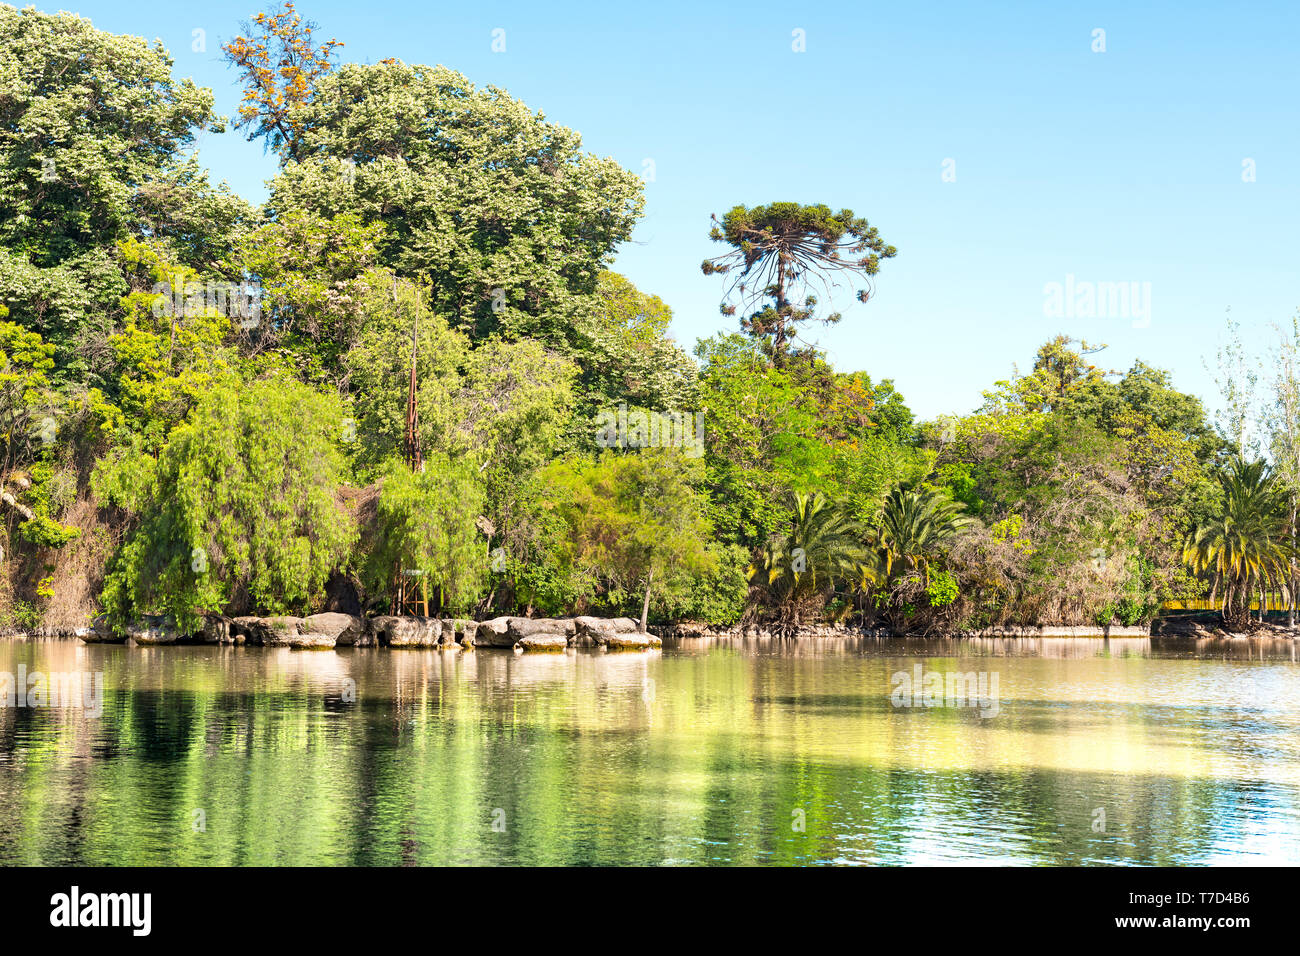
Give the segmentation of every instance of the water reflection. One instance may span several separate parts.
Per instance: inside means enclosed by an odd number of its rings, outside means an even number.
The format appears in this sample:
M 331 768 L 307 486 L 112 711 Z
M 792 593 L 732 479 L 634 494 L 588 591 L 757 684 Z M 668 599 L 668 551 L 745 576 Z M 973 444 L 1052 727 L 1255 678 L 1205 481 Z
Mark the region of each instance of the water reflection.
M 804 641 L 703 639 L 668 643 L 661 652 L 532 654 L 359 649 L 324 652 L 226 647 L 128 648 L 57 641 L 0 644 L 0 671 L 102 671 L 106 687 L 101 718 L 70 709 L 0 708 L 0 862 L 120 864 L 795 863 L 1195 863 L 1300 861 L 1300 676 L 1293 641 L 1178 641 L 1170 639 L 905 641 L 846 638 Z M 896 676 L 919 665 L 928 673 L 998 673 L 1000 701 L 995 718 L 961 707 L 895 707 L 891 701 Z M 204 810 L 206 830 L 195 830 L 195 810 Z

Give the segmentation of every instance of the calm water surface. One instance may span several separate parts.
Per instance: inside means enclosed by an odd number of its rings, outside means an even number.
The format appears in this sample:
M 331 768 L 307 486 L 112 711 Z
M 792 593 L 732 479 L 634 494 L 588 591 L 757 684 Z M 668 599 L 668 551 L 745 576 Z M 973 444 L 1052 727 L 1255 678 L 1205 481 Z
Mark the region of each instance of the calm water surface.
M 316 652 L 252 648 L 123 648 L 60 641 L 0 642 L 0 672 L 103 672 L 103 715 L 70 709 L 0 708 L 0 864 L 867 864 L 1300 863 L 1300 668 L 1293 642 L 1017 641 L 912 642 L 838 639 L 794 641 L 681 641 L 656 652 L 536 654 L 358 650 Z M 919 665 L 925 671 L 997 674 L 999 699 L 994 717 L 969 707 L 894 707 L 894 677 Z

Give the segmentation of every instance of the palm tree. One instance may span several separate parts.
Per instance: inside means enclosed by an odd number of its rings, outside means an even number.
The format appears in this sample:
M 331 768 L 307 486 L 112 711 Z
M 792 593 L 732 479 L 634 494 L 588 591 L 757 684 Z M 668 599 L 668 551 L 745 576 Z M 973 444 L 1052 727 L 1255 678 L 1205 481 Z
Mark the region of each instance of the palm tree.
M 1222 614 L 1225 622 L 1236 627 L 1248 622 L 1251 594 L 1259 592 L 1261 601 L 1260 618 L 1262 622 L 1267 590 L 1276 587 L 1285 591 L 1291 550 L 1283 514 L 1284 495 L 1275 475 L 1263 460 L 1247 463 L 1239 457 L 1218 477 L 1223 498 L 1219 514 L 1194 529 L 1186 538 L 1183 551 L 1184 561 L 1197 573 L 1208 573 L 1213 580 L 1212 601 L 1222 594 Z
M 901 487 L 894 489 L 885 500 L 876 539 L 886 577 L 893 577 L 897 565 L 905 572 L 921 571 L 928 585 L 931 560 L 945 549 L 967 528 L 977 523 L 976 519 L 965 514 L 964 506 L 941 492 L 932 490 L 905 490 Z
M 918 582 L 914 576 L 919 574 L 920 587 L 929 588 L 931 568 L 963 532 L 979 522 L 966 514 L 964 506 L 940 491 L 932 489 L 911 489 L 898 486 L 886 497 L 879 520 L 870 537 L 869 558 L 858 564 L 854 586 L 861 599 L 882 592 L 889 603 L 909 603 L 897 590 L 896 585 L 910 580 L 903 592 L 914 591 Z
M 751 585 L 761 592 L 767 605 L 774 609 L 782 622 L 797 627 L 803 610 L 822 596 L 837 582 L 851 575 L 856 564 L 867 556 L 862 543 L 863 528 L 851 517 L 820 494 L 797 493 L 793 496 L 791 527 L 785 534 L 773 535 L 747 571 Z

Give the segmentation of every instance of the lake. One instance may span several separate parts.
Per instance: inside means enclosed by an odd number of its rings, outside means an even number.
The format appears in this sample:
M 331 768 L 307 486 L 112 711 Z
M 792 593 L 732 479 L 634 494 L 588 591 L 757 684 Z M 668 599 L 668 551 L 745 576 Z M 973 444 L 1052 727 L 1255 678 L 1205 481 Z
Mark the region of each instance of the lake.
M 100 707 L 0 707 L 0 863 L 37 865 L 844 864 L 1300 864 L 1300 668 L 1292 641 L 1014 640 L 917 641 L 849 639 L 667 641 L 661 652 L 533 654 L 369 649 L 306 651 L 235 647 L 90 647 L 75 641 L 0 641 L 0 673 L 102 675 Z

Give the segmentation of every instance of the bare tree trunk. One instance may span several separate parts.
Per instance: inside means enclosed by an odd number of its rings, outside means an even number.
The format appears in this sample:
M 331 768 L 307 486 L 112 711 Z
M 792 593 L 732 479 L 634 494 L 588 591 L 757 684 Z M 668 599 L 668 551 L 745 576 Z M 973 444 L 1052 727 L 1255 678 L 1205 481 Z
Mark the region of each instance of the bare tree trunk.
M 651 570 L 648 575 L 641 616 L 639 623 L 639 631 L 645 634 L 647 627 L 648 610 L 650 599 L 651 589 L 653 578 L 653 571 Z
M 1294 630 L 1296 622 L 1295 618 L 1296 604 L 1296 559 L 1293 554 L 1289 559 L 1290 571 L 1288 586 L 1289 593 L 1287 597 L 1288 615 L 1287 625 L 1289 630 Z M 1293 491 L 1292 498 L 1291 519 L 1290 526 L 1292 552 L 1296 550 L 1296 532 L 1297 510 L 1296 496 Z

